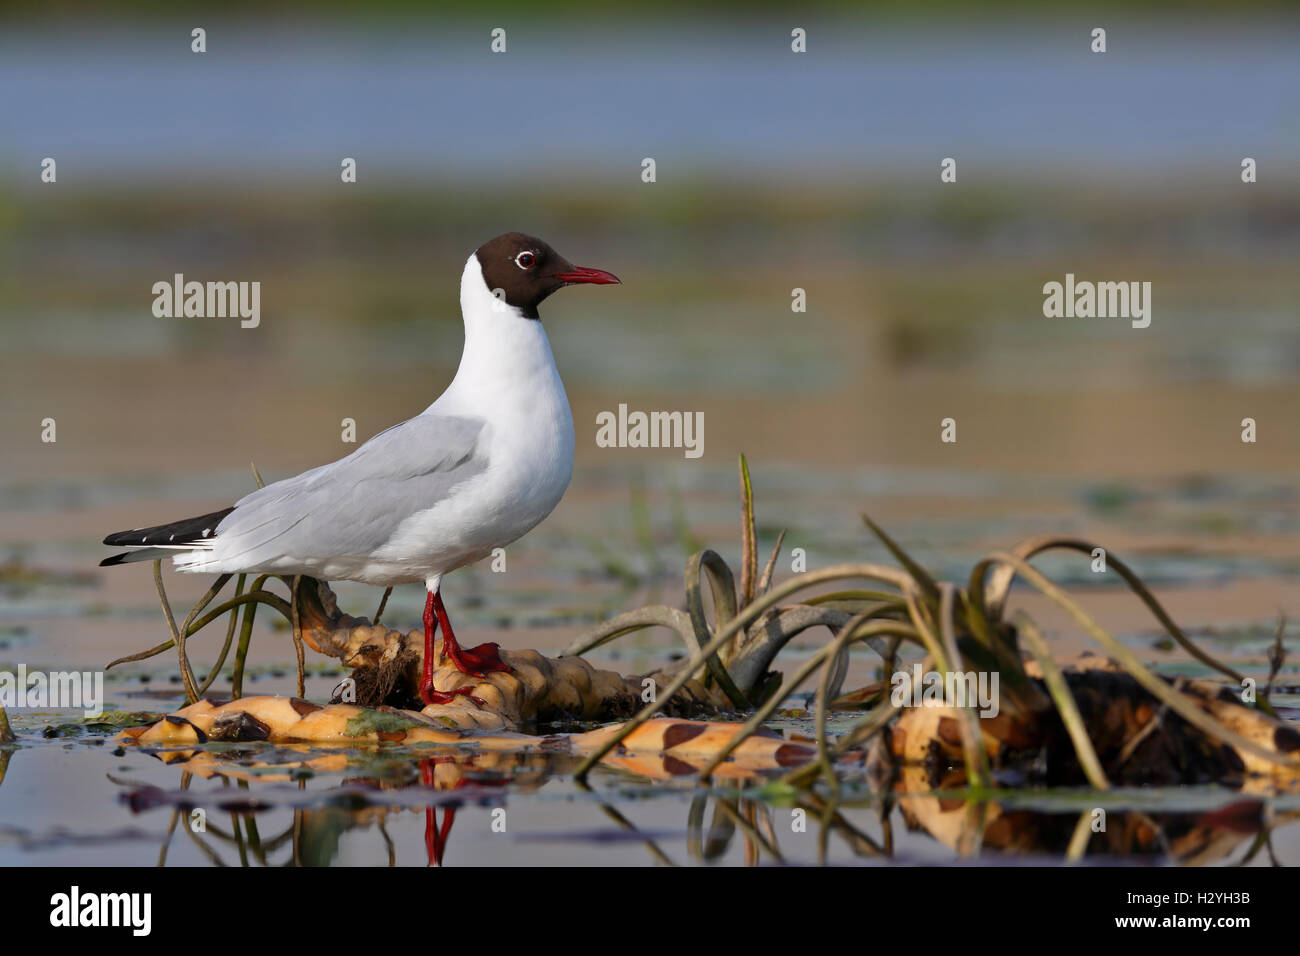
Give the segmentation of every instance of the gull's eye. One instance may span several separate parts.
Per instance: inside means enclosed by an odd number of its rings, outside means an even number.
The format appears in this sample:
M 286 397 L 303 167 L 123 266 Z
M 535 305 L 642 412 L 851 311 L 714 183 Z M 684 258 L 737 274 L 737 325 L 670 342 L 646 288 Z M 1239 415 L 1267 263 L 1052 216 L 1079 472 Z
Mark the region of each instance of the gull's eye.
M 535 266 L 536 260 L 535 254 L 530 251 L 525 251 L 520 253 L 516 256 L 514 261 L 519 268 L 526 270 L 530 270 Z

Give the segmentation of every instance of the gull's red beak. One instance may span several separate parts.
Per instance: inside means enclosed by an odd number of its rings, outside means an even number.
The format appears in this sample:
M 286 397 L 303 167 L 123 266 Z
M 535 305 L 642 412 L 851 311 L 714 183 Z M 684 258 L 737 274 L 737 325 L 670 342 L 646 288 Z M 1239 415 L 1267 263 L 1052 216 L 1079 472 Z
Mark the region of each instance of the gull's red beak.
M 570 271 L 556 274 L 555 277 L 566 284 L 621 284 L 619 279 L 611 273 L 603 270 L 579 267 L 573 267 Z

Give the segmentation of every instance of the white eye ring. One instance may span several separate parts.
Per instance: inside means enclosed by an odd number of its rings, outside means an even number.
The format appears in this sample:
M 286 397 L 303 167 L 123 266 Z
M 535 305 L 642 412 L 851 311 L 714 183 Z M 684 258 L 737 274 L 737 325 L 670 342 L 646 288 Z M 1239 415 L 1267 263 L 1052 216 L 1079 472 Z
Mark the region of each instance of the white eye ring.
M 514 260 L 515 264 L 520 268 L 524 270 L 532 269 L 536 263 L 536 253 L 526 250 L 517 255 Z M 523 262 L 524 257 L 528 257 L 527 263 Z

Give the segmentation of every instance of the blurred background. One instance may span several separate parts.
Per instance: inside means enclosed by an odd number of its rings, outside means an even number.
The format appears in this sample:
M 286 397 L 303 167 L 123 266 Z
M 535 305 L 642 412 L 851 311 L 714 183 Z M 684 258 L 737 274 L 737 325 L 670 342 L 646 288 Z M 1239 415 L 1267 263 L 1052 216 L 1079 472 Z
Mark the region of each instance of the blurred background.
M 762 547 L 803 548 L 809 569 L 846 560 L 888 560 L 857 519 L 866 510 L 937 573 L 962 582 L 978 557 L 1037 533 L 1088 535 L 1133 563 L 1187 631 L 1213 653 L 1262 680 L 1280 616 L 1300 617 L 1300 109 L 1300 15 L 1293 4 L 1187 3 L 971 6 L 947 2 L 713 7 L 662 3 L 645 12 L 597 3 L 232 5 L 62 2 L 0 10 L 0 668 L 94 668 L 165 637 L 148 566 L 98 570 L 104 533 L 210 511 L 252 490 L 251 461 L 269 481 L 347 454 L 339 423 L 354 418 L 360 440 L 423 409 L 450 382 L 462 345 L 457 283 L 467 254 L 507 229 L 541 235 L 574 262 L 615 271 L 624 285 L 557 295 L 544 317 L 578 423 L 575 479 L 556 513 L 508 552 L 508 573 L 463 569 L 444 590 L 463 639 L 554 651 L 599 619 L 648 602 L 681 603 L 683 559 L 705 545 L 738 562 L 738 454 L 752 466 Z M 69 713 L 13 713 L 22 741 L 0 796 L 0 859 L 10 864 L 167 861 L 166 813 L 133 814 L 119 796 L 142 783 L 175 788 L 176 771 L 144 756 L 53 739 L 85 733 Z M 1207 674 L 1176 651 L 1135 599 L 1076 556 L 1039 562 L 1078 593 L 1097 619 L 1166 673 Z M 450 862 L 643 862 L 627 842 L 551 841 L 531 850 L 486 835 L 486 808 L 465 807 Z M 678 449 L 598 449 L 595 416 L 618 407 L 704 413 L 704 457 L 688 461 Z M 1044 318 L 1042 285 L 1064 278 L 1152 282 L 1153 322 Z M 261 322 L 154 317 L 152 285 L 173 277 L 261 282 Z M 181 703 L 175 659 L 167 654 L 107 672 L 109 709 L 168 711 Z M 253 646 L 250 693 L 293 692 L 292 645 L 264 613 Z M 560 787 L 565 800 L 509 798 L 522 828 L 593 827 L 588 796 Z M 592 657 L 625 672 L 645 671 L 675 649 L 669 636 L 646 631 Z M 374 831 L 341 838 L 334 822 L 310 860 L 376 863 L 385 851 Z M 687 806 L 673 791 L 655 802 L 639 789 L 625 809 L 640 824 L 678 832 Z M 1030 593 L 1014 593 L 1066 654 L 1083 646 L 1077 631 Z M 423 862 L 419 813 L 382 834 L 391 860 Z M 395 592 L 385 622 L 416 627 L 424 591 L 415 585 Z M 340 672 L 312 655 L 307 696 L 327 698 Z M 1289 717 L 1300 712 L 1293 659 L 1272 698 Z M 209 582 L 168 574 L 173 602 L 182 612 Z M 909 834 L 899 848 L 919 860 L 952 858 L 937 842 Z M 373 614 L 375 589 L 340 586 L 348 610 Z M 1230 796 L 1161 794 L 1160 807 L 1215 805 Z M 219 635 L 190 640 L 196 669 L 211 665 Z M 209 859 L 177 835 L 172 862 Z M 957 160 L 957 183 L 939 183 L 943 158 Z M 1258 183 L 1241 183 L 1242 158 L 1257 160 Z M 946 417 L 958 420 L 957 444 L 938 440 Z M 342 158 L 357 160 L 357 182 L 340 182 Z M 1107 53 L 1090 52 L 1093 28 L 1107 30 Z M 190 52 L 193 28 L 206 29 L 207 53 Z M 57 160 L 57 183 L 40 181 L 43 158 Z M 1239 440 L 1245 417 L 1257 420 L 1258 442 Z M 793 28 L 807 30 L 807 53 L 791 52 Z M 791 312 L 792 289 L 806 290 L 807 312 Z M 57 442 L 40 441 L 45 418 L 57 421 Z M 506 29 L 506 53 L 489 49 L 496 27 Z M 656 183 L 641 181 L 644 158 L 656 160 Z M 1294 858 L 1294 826 L 1275 845 Z
M 1134 562 L 1189 629 L 1234 644 L 1218 651 L 1259 667 L 1282 610 L 1299 616 L 1300 274 L 1300 19 L 1293 5 L 1008 6 L 819 4 L 808 8 L 667 6 L 627 16 L 601 4 L 412 5 L 233 7 L 140 3 L 109 18 L 97 4 L 5 7 L 0 35 L 0 425 L 4 438 L 0 499 L 0 649 L 35 666 L 92 665 L 157 642 L 162 628 L 147 567 L 98 571 L 104 533 L 211 510 L 251 490 L 250 460 L 269 481 L 346 454 L 339 422 L 353 417 L 361 440 L 423 409 L 452 378 L 462 343 L 457 287 L 465 256 L 490 236 L 514 228 L 544 237 L 575 262 L 615 271 L 623 286 L 557 295 L 544 317 L 578 422 L 577 468 L 568 496 L 547 523 L 510 549 L 507 575 L 469 568 L 448 585 L 448 604 L 472 637 L 553 650 L 600 617 L 650 601 L 680 602 L 682 558 L 705 543 L 734 561 L 738 553 L 736 456 L 748 454 L 764 547 L 784 528 L 811 566 L 882 556 L 856 518 L 866 509 L 934 569 L 961 578 L 981 554 L 1039 532 L 1087 534 Z M 1153 323 L 1142 331 L 1121 320 L 1043 318 L 1041 286 L 1070 272 L 1082 279 L 1152 282 Z M 595 414 L 619 407 L 704 412 L 705 454 L 595 447 Z M 243 330 L 235 319 L 155 318 L 151 286 L 178 273 L 189 279 L 261 282 L 261 326 Z M 1083 589 L 1102 621 L 1159 659 L 1164 652 L 1138 603 L 1075 558 L 1044 566 Z M 125 694 L 131 681 L 175 682 L 174 662 L 165 657 L 109 673 Z M 387 618 L 417 624 L 421 588 L 397 592 Z M 651 635 L 622 649 L 624 669 L 648 664 L 663 642 Z M 253 642 L 273 675 L 291 655 L 284 639 Z M 367 614 L 379 595 L 345 587 L 345 604 Z M 207 583 L 170 577 L 178 607 Z M 958 443 L 939 442 L 940 420 L 957 418 Z M 957 183 L 939 183 L 942 158 L 957 159 Z M 1241 183 L 1242 157 L 1258 161 L 1258 183 Z M 1062 641 L 1073 634 L 1023 595 Z M 1239 440 L 1244 417 L 1258 421 L 1258 443 Z M 357 160 L 357 183 L 340 182 L 342 158 Z M 57 183 L 40 181 L 42 158 L 57 160 Z M 192 28 L 206 29 L 207 53 L 191 53 Z M 807 53 L 791 52 L 792 28 L 807 30 Z M 1107 29 L 1107 53 L 1089 51 L 1096 26 Z M 40 441 L 42 419 L 57 420 L 57 443 Z M 793 288 L 807 290 L 807 313 L 791 312 Z M 495 27 L 506 29 L 506 53 L 490 52 Z M 645 157 L 656 160 L 657 182 L 641 181 Z

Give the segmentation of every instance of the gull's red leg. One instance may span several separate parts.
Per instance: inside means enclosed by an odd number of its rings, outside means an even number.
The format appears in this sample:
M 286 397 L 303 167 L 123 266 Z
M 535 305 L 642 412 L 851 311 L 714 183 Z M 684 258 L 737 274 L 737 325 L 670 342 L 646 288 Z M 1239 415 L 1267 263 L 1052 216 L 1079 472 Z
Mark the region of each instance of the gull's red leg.
M 434 641 L 438 623 L 435 617 L 435 592 L 429 592 L 427 599 L 423 618 L 424 628 L 424 658 L 421 685 L 421 695 L 425 704 L 447 704 L 459 695 L 470 697 L 481 706 L 486 706 L 481 699 L 472 697 L 472 687 L 466 686 L 458 688 L 450 692 L 440 692 L 433 688 L 433 675 Z M 451 636 L 449 625 L 445 631 L 446 636 Z M 445 619 L 445 609 L 439 617 Z M 442 603 L 438 600 L 439 608 Z
M 484 678 L 488 672 L 499 671 L 509 671 L 510 667 L 500 658 L 498 643 L 485 643 L 472 648 L 461 648 L 455 638 L 447 613 L 440 596 L 440 591 L 435 591 L 430 594 L 428 607 L 436 613 L 438 625 L 442 628 L 444 640 L 443 645 L 444 652 L 461 672 Z M 426 635 L 429 635 L 428 615 L 430 610 L 426 610 Z M 427 645 L 431 647 L 432 638 L 426 637 Z

